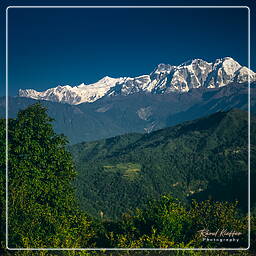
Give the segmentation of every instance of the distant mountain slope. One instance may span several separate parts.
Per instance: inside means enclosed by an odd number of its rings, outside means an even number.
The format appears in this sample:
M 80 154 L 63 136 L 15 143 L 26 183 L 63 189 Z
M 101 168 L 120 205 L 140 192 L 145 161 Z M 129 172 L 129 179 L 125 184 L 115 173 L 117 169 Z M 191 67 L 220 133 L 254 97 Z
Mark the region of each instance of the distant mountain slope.
M 224 58 L 215 60 L 214 62 L 210 63 L 201 59 L 196 59 L 189 61 L 177 66 L 166 64 L 160 64 L 148 75 L 142 75 L 134 78 L 128 77 L 112 78 L 107 76 L 93 84 L 86 85 L 84 83 L 78 86 L 73 87 L 69 85 L 55 87 L 42 92 L 39 92 L 32 89 L 19 90 L 19 96 L 22 97 L 66 103 L 75 105 L 87 102 L 94 102 L 103 97 L 124 96 L 131 95 L 137 93 L 166 94 L 175 92 L 178 93 L 184 93 L 190 91 L 191 89 L 206 88 L 218 88 L 229 85 L 243 83 L 256 80 L 256 73 L 241 65 L 229 56 Z
M 149 132 L 186 121 L 195 119 L 218 111 L 236 108 L 247 110 L 248 100 L 248 86 L 246 82 L 245 84 L 235 84 L 228 86 L 215 89 L 204 89 L 202 88 L 191 90 L 187 93 L 181 94 L 172 93 L 166 94 L 158 94 L 138 93 L 127 96 L 105 97 L 92 103 L 86 103 L 74 106 L 75 105 L 64 104 L 47 101 L 41 101 L 48 109 L 49 115 L 55 119 L 54 125 L 56 133 L 64 133 L 69 139 L 72 144 L 84 141 L 90 141 L 133 132 Z M 19 97 L 11 97 L 9 100 L 9 117 L 15 117 L 18 111 L 38 101 L 32 99 Z M 256 111 L 256 83 L 251 83 L 251 103 L 252 111 Z M 2 96 L 0 99 L 0 116 L 5 117 L 5 100 Z
M 169 193 L 185 201 L 194 196 L 207 197 L 229 200 L 239 199 L 241 208 L 246 212 L 247 202 L 248 148 L 248 130 L 247 113 L 239 110 L 232 110 L 227 112 L 219 112 L 204 118 L 188 122 L 172 127 L 163 129 L 147 134 L 129 134 L 93 142 L 77 144 L 69 147 L 74 159 L 78 173 L 75 184 L 81 207 L 96 217 L 101 210 L 108 217 L 114 218 L 129 210 L 142 206 L 148 199 L 155 198 L 164 193 Z M 251 136 L 251 146 L 252 150 L 251 159 L 252 179 L 255 178 L 256 168 L 255 164 L 256 136 Z M 256 119 L 252 116 L 251 123 L 251 133 L 256 135 Z M 221 194 L 225 186 L 225 195 Z M 231 185 L 237 184 L 235 188 Z

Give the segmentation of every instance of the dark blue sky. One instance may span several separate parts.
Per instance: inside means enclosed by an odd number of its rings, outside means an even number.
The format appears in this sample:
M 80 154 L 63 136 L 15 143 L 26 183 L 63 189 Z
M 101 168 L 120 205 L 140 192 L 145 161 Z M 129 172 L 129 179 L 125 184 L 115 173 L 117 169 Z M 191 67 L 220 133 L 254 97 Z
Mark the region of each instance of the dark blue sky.
M 112 77 L 127 76 L 134 76 L 150 73 L 158 63 L 167 63 L 176 65 L 193 58 L 200 58 L 210 61 L 227 56 L 231 56 L 243 65 L 248 65 L 247 52 L 248 48 L 247 31 L 247 9 L 101 9 L 22 9 L 9 9 L 9 95 L 16 95 L 19 88 L 31 88 L 42 90 L 64 84 L 76 85 L 83 82 L 92 83 L 107 75 Z M 252 69 L 254 69 L 255 62 L 252 62 Z

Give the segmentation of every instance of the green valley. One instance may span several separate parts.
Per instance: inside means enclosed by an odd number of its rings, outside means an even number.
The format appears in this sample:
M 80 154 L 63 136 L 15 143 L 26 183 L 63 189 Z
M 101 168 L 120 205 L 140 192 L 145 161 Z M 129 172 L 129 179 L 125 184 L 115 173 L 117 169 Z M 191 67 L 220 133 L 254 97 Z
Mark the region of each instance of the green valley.
M 247 246 L 248 217 L 246 216 L 247 196 L 247 124 L 247 113 L 239 110 L 217 113 L 207 117 L 147 134 L 128 134 L 103 140 L 69 146 L 65 137 L 55 133 L 51 124 L 52 119 L 47 115 L 46 109 L 39 104 L 35 104 L 24 110 L 19 112 L 17 119 L 9 119 L 8 213 L 9 245 L 13 248 L 168 248 L 213 248 L 220 247 L 239 248 Z M 5 120 L 1 119 L 0 145 L 1 161 L 0 189 L 1 247 L 6 249 L 5 238 L 5 193 L 4 189 L 5 179 Z M 216 229 L 240 232 L 239 241 L 226 241 L 222 243 L 214 241 L 204 241 L 199 231 L 205 229 L 216 231 Z M 251 136 L 251 178 L 255 181 L 255 138 Z M 84 251 L 78 253 L 70 251 L 57 254 L 44 250 L 39 255 L 95 255 Z M 255 251 L 255 215 L 252 211 L 252 251 Z M 27 251 L 9 252 L 4 249 L 0 251 L 4 255 L 30 255 Z M 255 134 L 255 118 L 251 117 L 252 134 Z M 67 152 L 67 148 L 72 151 L 73 157 Z M 189 255 L 204 255 L 196 252 Z M 191 203 L 191 199 L 199 197 Z M 256 200 L 252 197 L 252 204 Z
M 163 129 L 147 134 L 128 134 L 98 141 L 81 143 L 68 147 L 74 159 L 78 175 L 75 181 L 76 190 L 81 207 L 95 217 L 99 216 L 99 212 L 103 212 L 106 219 L 113 219 L 118 218 L 124 213 L 143 206 L 148 200 L 158 198 L 164 194 L 170 194 L 188 204 L 194 198 L 199 200 L 211 198 L 217 200 L 225 200 L 230 201 L 239 200 L 241 211 L 247 212 L 248 146 L 248 113 L 240 110 L 233 110 L 225 112 L 219 112 L 209 116 L 172 127 Z M 252 178 L 255 178 L 255 151 L 256 147 L 255 137 L 251 135 L 251 160 Z M 251 133 L 255 134 L 256 117 L 251 117 Z

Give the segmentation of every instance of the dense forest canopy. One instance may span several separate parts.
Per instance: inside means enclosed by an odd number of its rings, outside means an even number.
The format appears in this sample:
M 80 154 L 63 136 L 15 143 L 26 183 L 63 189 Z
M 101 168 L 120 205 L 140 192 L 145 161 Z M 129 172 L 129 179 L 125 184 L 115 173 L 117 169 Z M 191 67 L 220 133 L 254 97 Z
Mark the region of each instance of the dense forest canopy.
M 248 212 L 248 121 L 247 112 L 239 110 L 233 110 L 226 112 L 221 112 L 199 119 L 146 134 L 128 134 L 93 142 L 77 144 L 68 148 L 72 154 L 78 174 L 75 185 L 81 208 L 95 216 L 99 216 L 100 211 L 104 212 L 106 218 L 118 218 L 125 212 L 143 206 L 149 199 L 158 198 L 163 194 L 171 194 L 185 203 L 189 203 L 192 199 L 205 200 L 211 198 L 215 200 L 239 201 L 238 207 L 244 212 Z M 251 135 L 251 180 L 255 179 L 255 160 L 256 137 Z M 251 133 L 256 135 L 256 118 L 251 117 Z M 255 197 L 252 195 L 252 204 L 255 205 Z
M 113 247 L 128 248 L 166 248 L 223 247 L 223 245 L 234 248 L 247 247 L 247 216 L 237 209 L 238 202 L 221 202 L 210 200 L 188 204 L 184 204 L 184 200 L 176 199 L 170 195 L 160 195 L 163 192 L 159 186 L 158 196 L 156 200 L 148 198 L 143 205 L 131 211 L 123 206 L 123 214 L 114 220 L 110 218 L 98 218 L 92 217 L 94 209 L 88 196 L 88 212 L 85 203 L 81 211 L 73 184 L 77 185 L 76 172 L 71 155 L 68 151 L 66 137 L 55 133 L 51 124 L 52 119 L 48 117 L 46 109 L 39 104 L 34 104 L 19 113 L 17 117 L 9 120 L 9 141 L 8 152 L 9 156 L 8 211 L 9 247 L 16 248 L 41 248 L 46 247 L 61 248 L 109 248 Z M 168 152 L 178 152 L 176 147 L 184 147 L 189 157 L 183 159 L 181 167 L 194 162 L 191 156 L 198 146 L 195 142 L 200 138 L 200 150 L 204 151 L 207 158 L 206 165 L 210 163 L 208 159 L 227 160 L 225 167 L 230 167 L 233 159 L 239 167 L 244 167 L 243 143 L 246 136 L 241 132 L 239 137 L 232 137 L 237 131 L 243 131 L 246 120 L 242 112 L 233 111 L 214 115 L 212 124 L 210 118 L 205 121 L 201 120 L 172 128 L 161 130 L 145 136 L 134 134 L 122 136 L 107 140 L 86 144 L 77 145 L 73 150 L 75 165 L 83 154 L 85 160 L 95 164 L 93 168 L 103 171 L 111 176 L 115 176 L 127 181 L 121 185 L 133 184 L 140 176 L 144 172 L 158 159 L 159 166 L 165 171 L 161 172 L 157 165 L 153 165 L 153 170 L 158 171 L 151 178 L 158 180 L 167 171 L 164 160 L 168 158 Z M 208 242 L 203 241 L 198 231 L 205 228 L 215 231 L 216 228 L 240 231 L 239 242 L 224 243 Z M 1 187 L 5 188 L 5 119 L 0 119 Z M 5 191 L 1 188 L 1 246 L 5 249 Z M 39 255 L 88 255 L 92 253 L 71 251 L 63 252 L 53 252 L 41 251 Z M 194 168 L 195 172 L 189 168 L 192 175 L 188 177 L 183 173 L 185 177 L 184 181 L 189 185 L 198 183 L 192 183 L 194 175 L 200 173 L 198 168 Z M 219 138 L 218 147 L 208 135 L 208 127 L 217 139 L 224 132 L 226 140 Z M 30 252 L 9 252 L 3 249 L 2 254 L 19 255 L 34 255 Z M 215 150 L 216 155 L 220 154 L 220 158 L 214 158 L 206 149 Z M 228 124 L 232 124 L 232 130 L 223 130 Z M 200 174 L 200 178 L 206 181 L 208 176 Z M 77 177 L 86 178 L 87 183 L 95 181 L 87 177 Z M 187 145 L 184 138 L 188 141 L 190 136 L 192 141 Z M 126 198 L 123 204 L 128 204 L 130 199 Z M 161 150 L 166 153 L 159 159 Z M 239 155 L 234 154 L 234 150 L 240 150 Z M 175 198 L 182 194 L 180 189 L 180 195 L 177 191 Z M 109 193 L 113 199 L 117 195 Z M 95 188 L 102 185 L 94 183 Z M 81 171 L 78 166 L 79 176 Z

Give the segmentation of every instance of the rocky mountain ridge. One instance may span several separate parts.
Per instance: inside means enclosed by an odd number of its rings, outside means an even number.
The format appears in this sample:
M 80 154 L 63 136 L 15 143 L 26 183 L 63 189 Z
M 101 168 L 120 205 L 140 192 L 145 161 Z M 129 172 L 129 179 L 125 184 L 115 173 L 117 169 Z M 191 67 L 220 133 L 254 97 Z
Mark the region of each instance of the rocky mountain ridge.
M 87 85 L 83 83 L 78 86 L 73 87 L 69 85 L 55 87 L 42 92 L 31 89 L 19 90 L 18 96 L 42 100 L 46 100 L 56 102 L 67 103 L 73 105 L 77 105 L 81 103 L 94 102 L 104 97 L 118 96 L 119 95 L 125 96 L 137 93 L 165 94 L 174 93 L 186 93 L 192 89 L 201 88 L 218 88 L 236 83 L 244 83 L 250 81 L 256 81 L 256 73 L 244 66 L 242 66 L 231 57 L 227 57 L 215 60 L 214 62 L 210 63 L 201 59 L 194 59 L 177 66 L 173 66 L 168 64 L 160 64 L 148 75 L 144 75 L 133 78 L 129 77 L 112 78 L 107 76 L 95 83 Z

